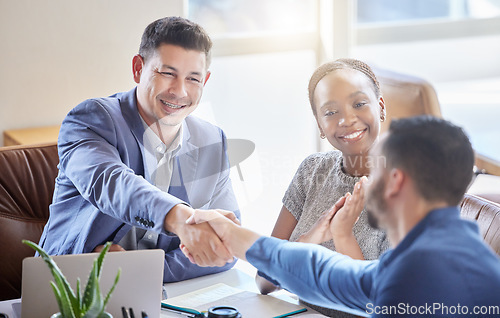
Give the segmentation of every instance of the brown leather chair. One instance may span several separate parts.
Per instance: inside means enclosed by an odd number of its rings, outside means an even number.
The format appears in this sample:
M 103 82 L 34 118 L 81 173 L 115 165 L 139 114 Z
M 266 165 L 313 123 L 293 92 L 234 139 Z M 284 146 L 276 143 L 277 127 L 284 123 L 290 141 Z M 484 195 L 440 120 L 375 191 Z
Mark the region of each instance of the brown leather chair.
M 466 194 L 461 203 L 461 216 L 464 218 L 476 221 L 479 227 L 480 232 L 487 244 L 491 246 L 494 251 L 500 256 L 500 205 L 480 197 L 474 195 Z
M 0 262 L 0 300 L 19 298 L 21 293 L 22 260 L 26 257 L 34 255 L 34 250 L 21 243 L 21 239 L 27 239 L 38 243 L 45 224 L 49 215 L 49 206 L 51 202 L 58 170 L 57 165 L 59 161 L 56 144 L 47 144 L 43 145 L 0 147 L 0 255 L 2 255 L 2 262 Z
M 389 128 L 390 123 L 393 118 L 401 118 L 427 114 L 438 117 L 442 117 L 439 103 L 436 92 L 431 84 L 420 78 L 391 71 L 373 68 L 379 82 L 386 106 L 387 117 L 384 123 L 382 123 L 381 132 L 385 131 Z

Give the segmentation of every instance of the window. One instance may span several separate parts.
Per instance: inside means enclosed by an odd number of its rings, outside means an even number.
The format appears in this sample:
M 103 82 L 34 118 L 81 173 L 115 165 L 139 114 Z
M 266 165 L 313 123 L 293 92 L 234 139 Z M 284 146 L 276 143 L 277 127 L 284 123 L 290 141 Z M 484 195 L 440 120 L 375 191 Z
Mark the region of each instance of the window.
M 375 0 L 357 0 L 357 44 L 362 45 L 397 42 L 422 41 L 492 35 L 500 34 L 500 0 Z
M 315 121 L 308 102 L 307 87 L 309 79 L 317 65 L 318 29 L 318 0 L 188 0 L 188 18 L 203 26 L 211 36 L 214 43 L 211 69 L 212 75 L 205 88 L 202 101 L 195 114 L 221 127 L 229 140 L 247 139 L 255 144 L 255 151 L 231 170 L 231 178 L 242 214 L 244 225 L 261 233 L 270 234 L 282 205 L 281 200 L 301 161 L 318 149 L 318 136 Z M 231 142 L 227 151 L 231 152 Z
M 389 0 L 358 0 L 357 21 L 359 25 L 374 23 L 378 23 L 413 22 L 436 19 L 449 20 L 455 20 L 471 18 L 488 18 L 495 17 L 500 15 L 500 0 L 401 0 L 397 1 Z
M 216 37 L 223 35 L 248 34 L 276 32 L 279 33 L 293 33 L 299 31 L 310 31 L 315 29 L 316 4 L 316 0 L 218 0 L 214 1 L 206 0 L 189 0 L 188 14 L 189 18 L 203 25 L 209 33 Z
M 356 44 L 352 49 L 353 56 L 378 67 L 420 77 L 430 82 L 437 91 L 443 117 L 465 128 L 477 153 L 498 161 L 500 154 L 497 147 L 492 147 L 492 140 L 500 139 L 500 130 L 492 118 L 497 118 L 500 112 L 499 104 L 495 102 L 499 96 L 497 87 L 500 82 L 500 64 L 497 59 L 500 54 L 500 0 L 357 0 Z

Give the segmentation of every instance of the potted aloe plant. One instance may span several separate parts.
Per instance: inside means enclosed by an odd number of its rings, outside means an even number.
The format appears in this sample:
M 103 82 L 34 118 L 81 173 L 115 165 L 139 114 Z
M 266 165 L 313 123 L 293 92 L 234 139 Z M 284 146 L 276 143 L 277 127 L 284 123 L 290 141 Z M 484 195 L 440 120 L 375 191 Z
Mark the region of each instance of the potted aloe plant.
M 76 295 L 63 274 L 51 257 L 37 244 L 27 240 L 23 240 L 23 243 L 31 247 L 36 250 L 47 264 L 54 278 L 55 282 L 51 281 L 51 285 L 53 289 L 59 308 L 60 312 L 53 315 L 51 318 L 78 318 L 82 317 L 89 318 L 108 318 L 112 317 L 109 313 L 105 312 L 105 308 L 116 285 L 119 279 L 121 271 L 119 270 L 117 274 L 113 285 L 104 298 L 100 291 L 99 282 L 104 256 L 111 246 L 111 242 L 107 243 L 94 262 L 82 297 L 80 289 L 80 278 L 77 279 L 76 288 Z

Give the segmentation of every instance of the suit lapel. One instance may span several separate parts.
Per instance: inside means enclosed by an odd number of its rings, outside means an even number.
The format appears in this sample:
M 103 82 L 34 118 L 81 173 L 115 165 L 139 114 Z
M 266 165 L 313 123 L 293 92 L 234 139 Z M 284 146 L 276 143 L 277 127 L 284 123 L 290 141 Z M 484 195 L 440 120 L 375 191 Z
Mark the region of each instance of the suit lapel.
M 144 136 L 145 130 L 137 108 L 136 91 L 136 87 L 128 92 L 124 93 L 119 96 L 120 106 L 124 117 L 136 141 L 142 157 L 143 169 L 143 175 L 148 182 L 153 183 L 151 179 L 152 171 L 148 171 L 148 167 L 156 167 L 156 158 L 154 153 L 147 151 L 144 145 Z
M 188 196 L 196 179 L 197 165 L 199 153 L 199 148 L 194 145 L 190 142 L 191 135 L 185 119 L 182 124 L 183 126 L 183 136 L 182 147 L 177 155 L 172 174 L 171 185 L 168 192 L 175 196 L 188 202 Z M 145 150 L 144 143 L 144 127 L 137 108 L 136 93 L 136 88 L 135 88 L 119 96 L 119 99 L 123 115 L 129 125 L 130 129 L 136 140 L 142 156 L 144 165 L 144 176 L 146 180 L 153 184 L 151 177 L 152 171 L 147 171 L 149 166 L 156 167 L 156 159 L 155 154 Z M 181 189 L 176 187 L 183 187 Z

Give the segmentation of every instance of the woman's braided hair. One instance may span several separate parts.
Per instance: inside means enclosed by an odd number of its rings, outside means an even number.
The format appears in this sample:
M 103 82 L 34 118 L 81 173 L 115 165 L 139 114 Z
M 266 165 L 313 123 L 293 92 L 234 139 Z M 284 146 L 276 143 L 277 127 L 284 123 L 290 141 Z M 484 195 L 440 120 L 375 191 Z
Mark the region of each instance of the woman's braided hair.
M 312 110 L 314 115 L 316 116 L 316 110 L 313 99 L 314 99 L 314 92 L 318 83 L 323 77 L 332 72 L 339 69 L 351 69 L 359 71 L 366 75 L 372 82 L 376 96 L 381 96 L 381 92 L 379 83 L 375 75 L 370 67 L 365 63 L 361 61 L 354 59 L 346 58 L 342 58 L 334 61 L 326 63 L 317 68 L 310 79 L 308 88 L 309 94 L 309 99 Z

